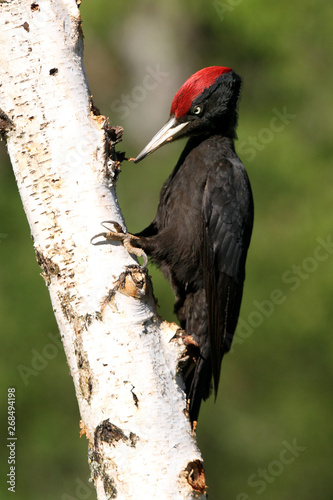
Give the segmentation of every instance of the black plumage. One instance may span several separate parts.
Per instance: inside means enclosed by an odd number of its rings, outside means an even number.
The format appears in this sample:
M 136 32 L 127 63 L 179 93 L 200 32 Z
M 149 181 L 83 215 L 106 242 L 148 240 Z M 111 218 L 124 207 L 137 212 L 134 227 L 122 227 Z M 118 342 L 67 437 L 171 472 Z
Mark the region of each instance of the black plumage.
M 252 230 L 253 218 L 253 204 L 250 184 L 244 167 L 234 149 L 235 128 L 237 123 L 237 104 L 241 83 L 240 79 L 230 68 L 212 67 L 200 71 L 191 77 L 177 93 L 172 103 L 170 120 L 135 160 L 138 161 L 165 143 L 180 137 L 190 137 L 175 168 L 163 186 L 156 215 L 152 223 L 137 236 L 133 244 L 142 248 L 160 268 L 171 284 L 175 295 L 175 310 L 182 328 L 197 342 L 199 351 L 193 371 L 185 379 L 186 392 L 189 403 L 189 412 L 192 423 L 197 421 L 202 399 L 206 399 L 209 395 L 212 376 L 214 380 L 215 396 L 217 392 L 223 355 L 229 350 L 238 319 L 245 276 L 245 263 Z

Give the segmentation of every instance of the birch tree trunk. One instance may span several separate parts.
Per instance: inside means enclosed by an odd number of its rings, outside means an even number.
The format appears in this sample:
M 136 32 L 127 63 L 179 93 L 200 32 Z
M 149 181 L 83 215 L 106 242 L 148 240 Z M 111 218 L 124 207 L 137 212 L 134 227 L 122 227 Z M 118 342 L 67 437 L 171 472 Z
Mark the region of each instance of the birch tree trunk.
M 147 275 L 119 243 L 92 245 L 90 239 L 101 230 L 101 221 L 116 220 L 124 225 L 113 187 L 118 164 L 110 158 L 115 130 L 109 128 L 107 118 L 99 114 L 92 105 L 82 61 L 81 21 L 76 0 L 41 0 L 34 2 L 23 0 L 0 0 L 0 125 L 2 134 L 6 136 L 8 150 L 33 238 L 38 261 L 48 288 L 75 387 L 82 420 L 81 427 L 89 442 L 89 461 L 98 499 L 182 499 L 205 498 L 205 482 L 200 452 L 184 412 L 186 403 L 181 380 L 177 373 L 177 364 L 182 348 L 181 342 L 173 339 L 176 328 L 157 317 L 151 286 Z

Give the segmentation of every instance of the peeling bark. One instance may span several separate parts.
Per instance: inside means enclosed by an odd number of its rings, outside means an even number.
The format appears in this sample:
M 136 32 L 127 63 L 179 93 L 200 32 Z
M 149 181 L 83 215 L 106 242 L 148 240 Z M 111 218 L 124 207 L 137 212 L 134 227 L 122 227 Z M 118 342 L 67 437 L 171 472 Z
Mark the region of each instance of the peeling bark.
M 177 326 L 162 321 L 156 313 L 152 287 L 148 275 L 119 243 L 91 244 L 90 239 L 100 231 L 101 221 L 115 220 L 125 227 L 117 202 L 114 184 L 120 167 L 113 148 L 121 135 L 121 129 L 109 127 L 107 118 L 101 115 L 92 104 L 82 62 L 83 50 L 80 15 L 75 0 L 42 0 L 35 2 L 13 0 L 0 3 L 0 133 L 6 137 L 8 150 L 24 207 L 30 226 L 37 258 L 50 295 L 74 384 L 82 420 L 81 431 L 88 439 L 90 468 L 99 500 L 148 498 L 173 499 L 205 498 L 205 481 L 200 453 L 185 413 L 186 403 L 177 363 L 183 351 L 183 343 L 177 336 Z

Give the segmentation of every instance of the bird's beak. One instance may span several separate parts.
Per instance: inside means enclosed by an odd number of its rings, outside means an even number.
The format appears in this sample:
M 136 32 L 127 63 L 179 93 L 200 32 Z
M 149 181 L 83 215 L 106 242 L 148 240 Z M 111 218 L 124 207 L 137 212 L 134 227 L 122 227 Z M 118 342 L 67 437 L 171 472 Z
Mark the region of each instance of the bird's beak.
M 173 140 L 176 136 L 189 122 L 185 122 L 178 124 L 175 117 L 171 117 L 170 119 L 153 138 L 143 150 L 139 154 L 135 159 L 134 162 L 137 163 L 160 147 L 164 144 Z

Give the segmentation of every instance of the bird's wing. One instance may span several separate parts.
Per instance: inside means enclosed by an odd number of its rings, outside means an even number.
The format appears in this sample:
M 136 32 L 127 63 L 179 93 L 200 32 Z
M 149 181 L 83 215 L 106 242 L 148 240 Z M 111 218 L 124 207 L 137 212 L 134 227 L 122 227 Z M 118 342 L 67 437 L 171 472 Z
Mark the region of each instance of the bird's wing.
M 253 210 L 251 188 L 244 168 L 239 160 L 231 161 L 226 159 L 216 167 L 209 172 L 204 192 L 202 209 L 203 219 L 203 235 L 202 256 L 204 285 L 208 311 L 210 346 L 215 395 L 217 394 L 221 364 L 224 353 L 229 351 L 238 319 L 242 296 L 245 273 L 245 261 L 252 230 Z

